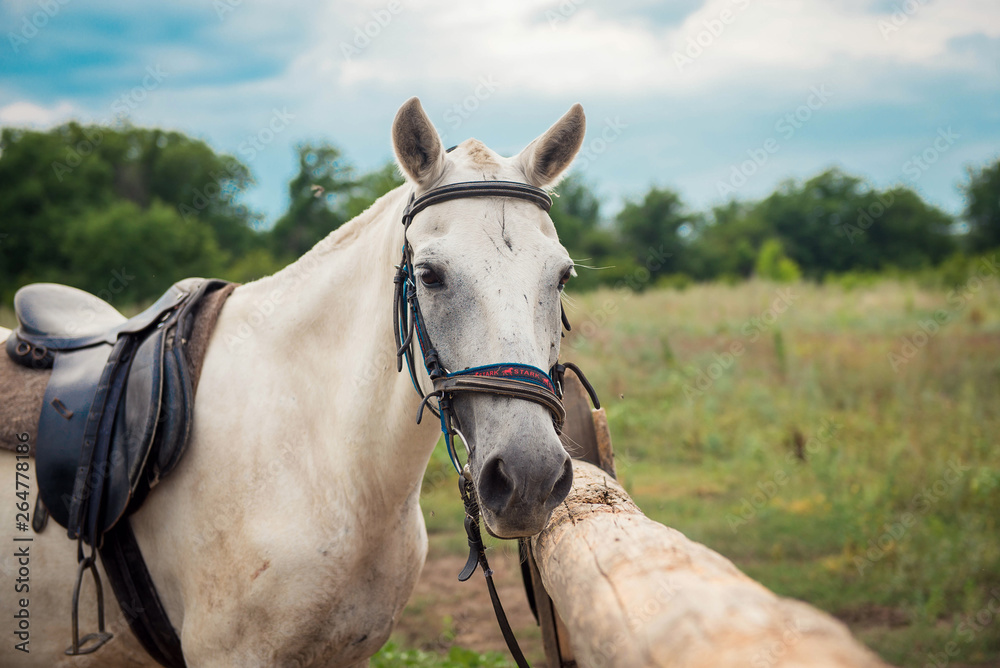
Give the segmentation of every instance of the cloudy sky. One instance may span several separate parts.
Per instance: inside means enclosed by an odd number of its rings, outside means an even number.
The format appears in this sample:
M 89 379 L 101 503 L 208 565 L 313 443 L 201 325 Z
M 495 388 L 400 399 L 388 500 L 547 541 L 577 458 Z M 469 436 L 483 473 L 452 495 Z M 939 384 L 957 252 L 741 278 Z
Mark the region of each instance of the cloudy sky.
M 389 126 L 399 104 L 416 94 L 449 145 L 476 136 L 502 154 L 515 154 L 578 100 L 588 113 L 588 135 L 578 167 L 604 198 L 609 213 L 654 184 L 676 188 L 692 209 L 703 209 L 731 197 L 752 198 L 767 194 L 786 178 L 805 178 L 834 165 L 882 187 L 903 183 L 946 210 L 957 214 L 964 206 L 958 189 L 968 166 L 981 166 L 1000 157 L 1000 4 L 995 0 L 647 0 L 509 0 L 505 2 L 385 0 L 354 2 L 210 0 L 151 3 L 116 0 L 0 0 L 0 126 L 50 127 L 71 118 L 109 124 L 126 115 L 134 124 L 180 129 L 246 161 L 259 181 L 246 200 L 273 220 L 284 209 L 286 184 L 295 169 L 294 145 L 305 140 L 332 140 L 362 170 L 390 160 Z

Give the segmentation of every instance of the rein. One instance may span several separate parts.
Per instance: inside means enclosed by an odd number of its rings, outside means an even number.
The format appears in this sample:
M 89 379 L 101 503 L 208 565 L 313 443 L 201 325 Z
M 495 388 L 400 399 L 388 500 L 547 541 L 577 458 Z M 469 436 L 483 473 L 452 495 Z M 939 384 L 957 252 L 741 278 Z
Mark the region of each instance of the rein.
M 444 368 L 426 330 L 417 295 L 411 248 L 405 235 L 415 216 L 429 206 L 456 199 L 472 197 L 506 197 L 530 201 L 546 212 L 551 209 L 552 201 L 548 193 L 528 184 L 504 181 L 477 181 L 456 183 L 432 189 L 418 198 L 412 194 L 403 214 L 404 236 L 401 260 L 394 278 L 394 333 L 397 350 L 397 371 L 401 371 L 405 359 L 415 391 L 422 398 L 415 418 L 420 424 L 425 407 L 440 419 L 449 457 L 459 476 L 459 488 L 466 510 L 465 526 L 470 550 L 469 558 L 459 577 L 460 582 L 469 580 L 478 564 L 483 570 L 498 621 L 505 640 L 518 666 L 524 668 L 528 666 L 513 634 L 497 594 L 481 537 L 478 502 L 468 465 L 461 466 L 454 449 L 453 436 L 460 435 L 467 452 L 471 456 L 467 439 L 461 433 L 452 403 L 455 395 L 461 393 L 480 393 L 526 400 L 542 405 L 550 412 L 557 434 L 561 432 L 567 414 L 562 401 L 564 373 L 570 369 L 579 377 L 595 406 L 601 407 L 596 392 L 576 365 L 555 363 L 548 373 L 534 366 L 517 363 L 496 363 L 450 372 Z M 417 377 L 414 349 L 414 337 L 419 346 L 424 365 L 433 386 L 430 392 L 423 393 Z M 567 331 L 571 328 L 561 304 L 561 323 Z M 432 397 L 437 399 L 436 406 L 429 401 Z

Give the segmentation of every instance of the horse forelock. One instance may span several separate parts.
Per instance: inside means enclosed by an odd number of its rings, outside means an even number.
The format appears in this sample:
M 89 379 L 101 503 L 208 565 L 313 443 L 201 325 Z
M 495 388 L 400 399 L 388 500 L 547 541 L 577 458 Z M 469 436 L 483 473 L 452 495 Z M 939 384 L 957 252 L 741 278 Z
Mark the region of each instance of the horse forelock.
M 476 180 L 504 180 L 523 181 L 524 177 L 522 172 L 514 163 L 512 159 L 502 157 L 479 140 L 471 138 L 462 142 L 447 156 L 445 177 L 445 182 Z

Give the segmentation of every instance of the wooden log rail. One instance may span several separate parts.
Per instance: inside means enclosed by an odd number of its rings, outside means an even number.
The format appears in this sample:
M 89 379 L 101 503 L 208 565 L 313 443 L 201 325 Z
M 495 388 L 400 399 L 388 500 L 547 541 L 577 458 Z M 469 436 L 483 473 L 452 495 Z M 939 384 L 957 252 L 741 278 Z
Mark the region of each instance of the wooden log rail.
M 590 449 L 588 458 L 604 468 L 582 461 L 574 461 L 574 485 L 567 499 L 556 510 L 546 530 L 530 540 L 529 568 L 549 666 L 720 668 L 848 667 L 877 667 L 887 665 L 852 637 L 844 624 L 804 603 L 779 597 L 738 570 L 729 560 L 677 531 L 646 518 L 615 479 L 604 411 L 593 411 L 594 432 L 588 436 L 577 422 L 572 439 Z

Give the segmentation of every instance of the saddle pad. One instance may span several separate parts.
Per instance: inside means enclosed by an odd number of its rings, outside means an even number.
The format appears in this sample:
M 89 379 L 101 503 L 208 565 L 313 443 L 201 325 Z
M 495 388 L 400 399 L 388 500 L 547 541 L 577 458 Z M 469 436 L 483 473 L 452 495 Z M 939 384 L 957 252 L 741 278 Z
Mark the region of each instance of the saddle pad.
M 35 452 L 37 428 L 45 392 L 52 369 L 31 369 L 15 362 L 0 350 L 0 448 L 12 451 L 16 450 L 18 434 L 29 434 L 30 454 L 33 458 Z

